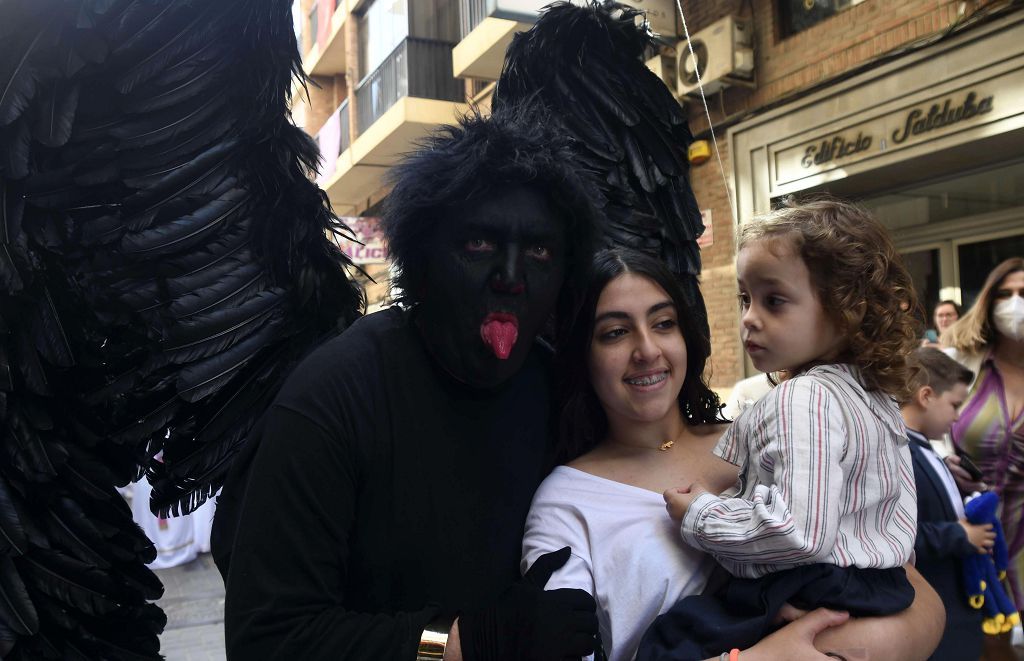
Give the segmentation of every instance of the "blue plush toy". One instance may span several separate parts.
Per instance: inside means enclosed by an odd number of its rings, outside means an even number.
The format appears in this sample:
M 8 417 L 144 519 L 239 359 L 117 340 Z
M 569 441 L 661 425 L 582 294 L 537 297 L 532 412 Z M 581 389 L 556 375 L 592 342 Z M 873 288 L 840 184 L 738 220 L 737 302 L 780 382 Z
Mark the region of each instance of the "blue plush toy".
M 985 614 L 982 625 L 984 633 L 992 635 L 1010 631 L 1020 620 L 1017 610 L 1005 592 L 1001 582 L 1005 575 L 1008 562 L 1008 553 L 1002 527 L 997 516 L 999 500 L 995 492 L 986 492 L 969 498 L 965 505 L 966 519 L 973 524 L 992 524 L 996 534 L 995 545 L 991 554 L 973 554 L 964 560 L 965 582 L 970 606 L 977 609 L 984 608 Z

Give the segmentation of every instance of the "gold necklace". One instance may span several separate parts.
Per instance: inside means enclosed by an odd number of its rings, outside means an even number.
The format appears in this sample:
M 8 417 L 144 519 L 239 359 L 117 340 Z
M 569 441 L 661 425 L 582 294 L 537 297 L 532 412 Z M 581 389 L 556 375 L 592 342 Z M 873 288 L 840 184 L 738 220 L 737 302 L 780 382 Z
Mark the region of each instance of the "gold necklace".
M 677 437 L 668 439 L 663 442 L 656 448 L 647 446 L 628 443 L 614 439 L 608 439 L 612 444 L 617 445 L 639 449 L 665 451 L 670 450 L 674 445 L 679 436 L 683 434 L 682 430 Z

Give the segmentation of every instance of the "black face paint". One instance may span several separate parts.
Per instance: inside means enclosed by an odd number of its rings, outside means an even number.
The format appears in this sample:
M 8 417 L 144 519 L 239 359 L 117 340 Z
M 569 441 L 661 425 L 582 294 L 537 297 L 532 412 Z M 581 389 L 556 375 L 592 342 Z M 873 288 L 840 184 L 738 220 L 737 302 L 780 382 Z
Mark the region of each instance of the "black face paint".
M 454 377 L 478 388 L 497 385 L 519 371 L 535 337 L 554 308 L 565 273 L 565 241 L 563 221 L 540 191 L 526 186 L 514 186 L 467 204 L 439 223 L 439 231 L 431 247 L 426 276 L 427 286 L 417 310 L 417 323 L 433 354 Z

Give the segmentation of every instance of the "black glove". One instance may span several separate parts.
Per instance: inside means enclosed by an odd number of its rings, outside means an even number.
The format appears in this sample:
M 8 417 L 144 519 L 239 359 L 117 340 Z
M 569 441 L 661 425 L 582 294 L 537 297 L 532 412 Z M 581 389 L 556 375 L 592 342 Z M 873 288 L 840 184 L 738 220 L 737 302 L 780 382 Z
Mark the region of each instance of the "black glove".
M 562 567 L 570 556 L 570 547 L 540 556 L 520 582 L 511 586 L 491 606 L 459 615 L 459 633 L 463 657 L 467 661 L 561 661 L 566 658 L 578 658 L 593 653 L 598 629 L 595 599 L 585 591 L 577 589 L 542 590 L 554 571 Z

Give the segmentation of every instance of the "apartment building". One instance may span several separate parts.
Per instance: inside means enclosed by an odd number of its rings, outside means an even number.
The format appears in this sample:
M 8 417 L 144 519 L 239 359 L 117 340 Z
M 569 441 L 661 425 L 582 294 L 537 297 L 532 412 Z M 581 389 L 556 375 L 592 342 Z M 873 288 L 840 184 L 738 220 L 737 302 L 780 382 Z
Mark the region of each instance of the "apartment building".
M 295 94 L 292 111 L 296 122 L 316 138 L 321 150 L 321 171 L 317 181 L 327 193 L 337 213 L 357 230 L 364 245 L 347 245 L 350 255 L 376 284 L 367 279 L 367 291 L 371 310 L 386 301 L 386 286 L 389 272 L 375 219 L 386 192 L 383 177 L 389 167 L 439 124 L 450 123 L 467 110 L 464 81 L 454 78 L 450 54 L 459 34 L 458 0 L 295 0 L 292 16 L 298 33 L 304 68 L 316 84 Z

